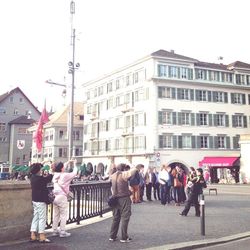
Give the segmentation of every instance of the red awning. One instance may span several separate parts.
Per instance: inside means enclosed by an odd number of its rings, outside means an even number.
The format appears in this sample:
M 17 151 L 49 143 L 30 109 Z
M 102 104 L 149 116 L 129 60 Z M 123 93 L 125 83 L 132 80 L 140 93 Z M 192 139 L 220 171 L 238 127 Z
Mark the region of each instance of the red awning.
M 202 161 L 199 162 L 199 166 L 202 167 L 218 167 L 222 168 L 223 167 L 227 168 L 232 167 L 234 166 L 236 161 L 239 160 L 239 157 L 204 157 Z

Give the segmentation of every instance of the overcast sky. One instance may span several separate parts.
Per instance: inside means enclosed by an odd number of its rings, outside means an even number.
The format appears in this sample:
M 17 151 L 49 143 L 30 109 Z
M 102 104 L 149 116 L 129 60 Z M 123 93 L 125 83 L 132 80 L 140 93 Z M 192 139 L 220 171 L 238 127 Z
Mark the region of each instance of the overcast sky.
M 76 74 L 76 85 L 80 86 L 83 82 L 114 70 L 161 49 L 168 50 L 173 50 L 177 53 L 204 61 L 217 63 L 219 55 L 224 57 L 224 63 L 230 63 L 239 60 L 250 64 L 250 39 L 249 18 L 250 2 L 246 0 L 113 0 L 75 0 L 76 12 L 74 18 L 74 26 L 76 30 L 76 62 L 80 62 L 81 68 Z M 68 84 L 71 80 L 67 64 L 72 58 L 72 47 L 70 43 L 71 28 L 70 7 L 71 0 L 0 0 L 0 29 L 1 33 L 0 50 L 0 95 L 18 85 L 33 103 L 41 110 L 45 97 L 48 110 L 52 105 L 55 110 L 63 104 L 62 87 L 52 87 L 44 82 L 49 78 L 56 82 Z M 76 90 L 76 100 L 81 101 L 82 91 Z

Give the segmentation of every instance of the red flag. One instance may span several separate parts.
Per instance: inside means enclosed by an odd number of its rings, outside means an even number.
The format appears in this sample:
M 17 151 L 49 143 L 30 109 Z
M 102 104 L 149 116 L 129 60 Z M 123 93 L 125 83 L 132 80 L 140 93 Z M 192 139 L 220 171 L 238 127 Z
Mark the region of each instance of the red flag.
M 34 138 L 36 145 L 37 150 L 39 153 L 42 149 L 43 133 L 43 125 L 47 122 L 49 121 L 48 116 L 48 114 L 46 110 L 46 108 L 45 106 L 39 119 L 39 120 L 36 132 L 35 133 L 33 138 Z

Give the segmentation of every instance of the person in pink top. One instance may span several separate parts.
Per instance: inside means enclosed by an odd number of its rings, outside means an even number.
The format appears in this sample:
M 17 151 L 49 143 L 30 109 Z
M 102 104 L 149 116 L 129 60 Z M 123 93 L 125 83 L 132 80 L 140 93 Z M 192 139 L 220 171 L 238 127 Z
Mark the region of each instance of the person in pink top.
M 55 172 L 52 181 L 54 184 L 54 189 L 55 199 L 53 203 L 53 223 L 52 227 L 54 236 L 59 235 L 59 237 L 67 237 L 71 235 L 71 234 L 65 231 L 66 222 L 68 213 L 68 207 L 67 194 L 69 191 L 69 187 L 72 180 L 77 174 L 78 168 L 77 170 L 76 161 L 71 160 L 63 164 L 62 162 L 55 164 L 54 171 Z M 74 163 L 74 167 L 73 172 L 70 173 L 64 172 L 64 169 L 67 168 L 68 164 L 72 163 L 73 161 Z M 58 225 L 60 221 L 60 230 L 58 230 Z

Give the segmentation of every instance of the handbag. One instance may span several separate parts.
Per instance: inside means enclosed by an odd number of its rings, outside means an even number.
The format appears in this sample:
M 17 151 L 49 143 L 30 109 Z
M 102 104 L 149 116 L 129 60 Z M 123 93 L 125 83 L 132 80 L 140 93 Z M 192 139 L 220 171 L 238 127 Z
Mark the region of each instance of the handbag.
M 53 191 L 54 190 L 50 190 L 48 191 L 47 202 L 45 203 L 49 204 L 53 203 L 55 199 L 55 195 Z
M 119 171 L 116 176 L 115 182 L 115 186 L 114 193 L 110 196 L 108 198 L 107 202 L 109 206 L 109 207 L 114 208 L 118 203 L 118 197 L 116 196 L 117 194 L 117 182 L 118 176 L 120 173 Z
M 107 200 L 108 205 L 112 208 L 116 206 L 118 201 L 117 198 L 118 197 L 116 197 L 112 195 L 108 197 L 108 202 Z
M 68 192 L 66 192 L 66 191 L 62 185 L 60 185 L 59 181 L 58 184 L 63 191 L 66 195 L 68 203 L 69 202 L 71 202 L 74 198 L 74 193 L 70 191 Z

